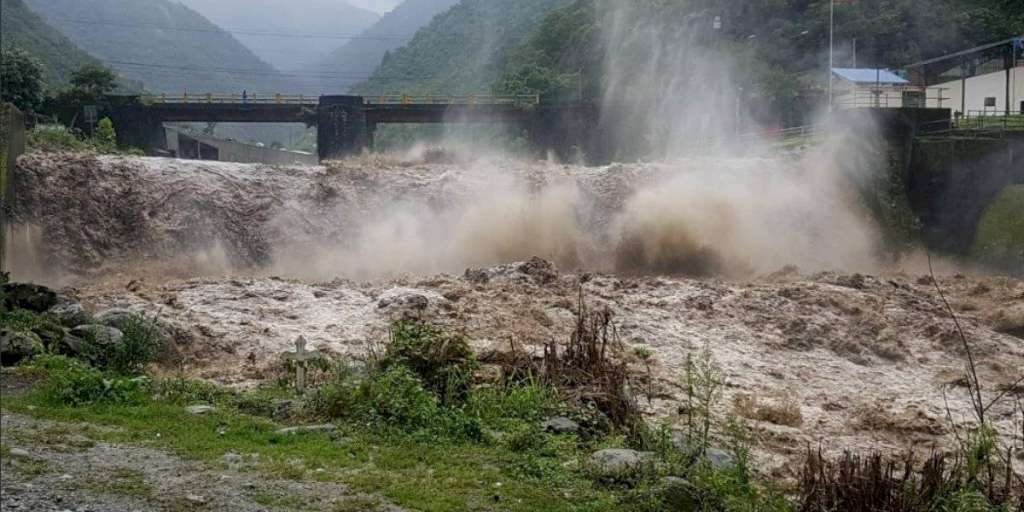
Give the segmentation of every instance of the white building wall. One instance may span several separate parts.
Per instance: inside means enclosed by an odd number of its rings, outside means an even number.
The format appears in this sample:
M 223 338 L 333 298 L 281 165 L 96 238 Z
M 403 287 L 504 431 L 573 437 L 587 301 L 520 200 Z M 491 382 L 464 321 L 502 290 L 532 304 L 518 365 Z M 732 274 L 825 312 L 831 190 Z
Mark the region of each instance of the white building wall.
M 1003 112 L 1007 111 L 1006 98 L 1006 71 L 1000 71 L 966 79 L 966 88 L 967 94 L 964 108 L 969 112 L 985 110 L 984 101 L 986 97 L 996 97 L 996 111 Z M 937 107 L 949 108 L 956 112 L 961 110 L 962 84 L 961 80 L 957 80 L 930 87 L 928 91 L 928 107 Z M 1016 113 L 1021 113 L 1021 101 L 1024 101 L 1024 66 L 1019 66 L 1010 70 L 1010 97 L 1009 111 Z M 947 98 L 940 102 L 938 97 L 941 91 L 941 98 Z

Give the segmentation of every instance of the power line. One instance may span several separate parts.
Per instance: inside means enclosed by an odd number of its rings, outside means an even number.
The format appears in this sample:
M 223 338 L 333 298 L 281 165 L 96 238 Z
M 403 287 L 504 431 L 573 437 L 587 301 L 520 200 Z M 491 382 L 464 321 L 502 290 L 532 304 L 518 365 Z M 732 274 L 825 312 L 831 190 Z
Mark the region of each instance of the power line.
M 145 23 L 129 23 L 100 20 L 91 20 L 51 17 L 46 20 L 76 24 L 113 26 L 127 28 L 145 28 L 189 32 L 212 33 L 226 33 L 238 35 L 284 38 L 315 39 L 358 40 L 389 41 L 403 41 L 411 39 L 412 35 L 351 36 L 343 35 L 308 33 L 289 33 L 243 30 L 230 29 L 217 27 L 212 28 L 178 27 Z

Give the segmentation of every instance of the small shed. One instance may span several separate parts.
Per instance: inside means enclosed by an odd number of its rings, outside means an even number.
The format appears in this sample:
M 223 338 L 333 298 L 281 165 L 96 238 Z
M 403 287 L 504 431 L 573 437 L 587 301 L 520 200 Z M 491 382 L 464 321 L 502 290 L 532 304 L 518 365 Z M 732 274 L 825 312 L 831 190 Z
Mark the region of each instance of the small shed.
M 833 105 L 837 108 L 855 108 L 860 107 L 883 108 L 924 107 L 925 94 L 922 88 L 912 85 L 910 81 L 890 70 L 878 68 L 832 68 L 833 82 Z

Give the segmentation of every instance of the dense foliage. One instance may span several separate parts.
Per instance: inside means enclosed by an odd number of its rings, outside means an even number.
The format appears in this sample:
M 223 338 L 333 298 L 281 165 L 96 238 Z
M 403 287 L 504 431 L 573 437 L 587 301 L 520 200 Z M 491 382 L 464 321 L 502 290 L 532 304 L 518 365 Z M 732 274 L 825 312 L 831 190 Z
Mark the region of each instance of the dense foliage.
M 41 64 L 25 51 L 14 47 L 0 48 L 0 74 L 3 78 L 0 84 L 0 101 L 11 103 L 22 111 L 36 111 L 41 106 L 43 99 L 43 68 Z

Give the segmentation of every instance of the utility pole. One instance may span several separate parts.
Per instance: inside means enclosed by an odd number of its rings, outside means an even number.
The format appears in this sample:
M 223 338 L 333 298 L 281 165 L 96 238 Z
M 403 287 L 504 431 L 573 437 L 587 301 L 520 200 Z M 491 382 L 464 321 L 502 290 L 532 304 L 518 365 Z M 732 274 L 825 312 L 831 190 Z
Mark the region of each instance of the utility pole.
M 830 0 L 829 19 L 829 64 L 828 75 L 829 79 L 828 86 L 828 111 L 831 113 L 833 109 L 833 76 L 834 54 L 834 0 Z

